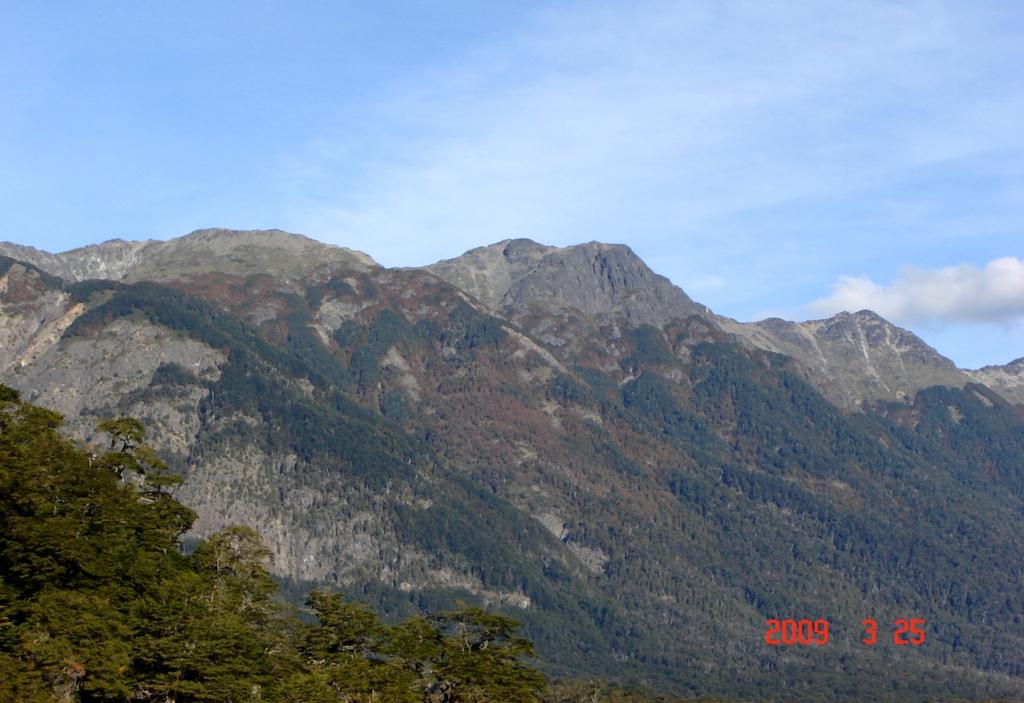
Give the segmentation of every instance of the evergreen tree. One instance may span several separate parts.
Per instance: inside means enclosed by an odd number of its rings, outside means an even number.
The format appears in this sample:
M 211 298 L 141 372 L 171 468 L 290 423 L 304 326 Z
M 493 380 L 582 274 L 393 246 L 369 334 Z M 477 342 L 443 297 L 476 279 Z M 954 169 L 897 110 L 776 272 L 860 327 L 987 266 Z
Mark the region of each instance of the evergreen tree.
M 110 438 L 107 450 L 96 453 L 59 435 L 60 415 L 23 403 L 13 390 L 0 385 L 0 701 L 106 703 L 131 700 L 158 703 L 236 703 L 264 701 L 295 703 L 415 702 L 480 703 L 491 701 L 534 703 L 546 682 L 527 662 L 534 655 L 531 643 L 517 635 L 515 620 L 471 609 L 386 626 L 366 607 L 344 601 L 339 595 L 314 591 L 309 601 L 318 623 L 304 625 L 277 602 L 277 587 L 265 565 L 269 555 L 252 529 L 234 526 L 207 538 L 189 555 L 182 554 L 180 540 L 196 516 L 167 492 L 178 480 L 145 442 L 143 426 L 129 417 L 106 421 L 98 428 Z

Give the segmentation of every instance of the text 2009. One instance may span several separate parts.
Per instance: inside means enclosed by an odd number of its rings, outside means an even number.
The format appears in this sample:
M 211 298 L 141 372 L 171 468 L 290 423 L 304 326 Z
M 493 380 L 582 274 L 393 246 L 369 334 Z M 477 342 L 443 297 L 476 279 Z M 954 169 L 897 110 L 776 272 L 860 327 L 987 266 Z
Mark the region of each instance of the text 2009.
M 823 646 L 829 642 L 829 622 L 825 619 L 812 620 L 808 619 L 770 619 L 766 621 L 765 643 L 772 646 L 812 645 Z M 919 646 L 925 643 L 924 619 L 915 618 L 907 619 L 895 619 L 892 635 L 892 643 L 897 646 Z M 863 635 L 860 642 L 864 645 L 873 647 L 878 641 L 878 622 L 870 618 L 862 621 Z

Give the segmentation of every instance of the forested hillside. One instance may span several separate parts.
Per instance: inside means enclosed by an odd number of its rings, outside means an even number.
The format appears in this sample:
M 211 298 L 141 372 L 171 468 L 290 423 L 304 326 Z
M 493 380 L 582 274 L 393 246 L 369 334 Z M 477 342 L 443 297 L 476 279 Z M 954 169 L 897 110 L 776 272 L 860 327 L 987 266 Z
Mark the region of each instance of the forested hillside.
M 189 548 L 188 570 L 223 530 L 239 524 L 256 530 L 267 549 L 267 565 L 295 604 L 325 585 L 371 607 L 389 626 L 468 605 L 515 619 L 537 649 L 536 668 L 555 680 L 595 677 L 683 695 L 726 695 L 751 700 L 914 700 L 1024 696 L 1024 487 L 1022 410 L 988 387 L 970 383 L 888 392 L 854 409 L 830 401 L 821 376 L 797 359 L 749 344 L 687 298 L 676 315 L 673 290 L 620 249 L 597 246 L 564 255 L 545 247 L 546 270 L 529 269 L 510 295 L 465 273 L 491 305 L 424 270 L 386 270 L 344 253 L 297 259 L 286 236 L 262 237 L 257 259 L 228 245 L 245 237 L 200 233 L 180 248 L 161 247 L 160 280 L 67 282 L 18 261 L 0 263 L 3 379 L 32 402 L 67 414 L 65 434 L 85 442 L 110 441 L 95 425 L 110 417 L 139 416 L 150 430 L 150 441 L 184 481 L 172 490 L 196 514 L 175 532 Z M 829 620 L 830 640 L 824 646 L 769 646 L 764 640 L 769 619 Z M 896 619 L 924 619 L 928 639 L 920 646 L 894 646 L 891 628 Z M 878 645 L 862 645 L 864 619 L 882 623 Z M 851 389 L 863 398 L 877 385 L 931 377 L 915 373 Z M 871 340 L 884 344 L 890 335 L 875 319 Z M 837 351 L 852 326 L 835 324 Z M 198 246 L 202 261 L 184 256 Z
M 109 439 L 109 450 L 93 453 L 58 435 L 61 418 L 53 412 L 22 403 L 14 390 L 0 385 L 0 700 L 13 702 L 100 701 L 272 701 L 304 703 L 375 701 L 528 702 L 532 701 L 641 700 L 641 696 L 586 683 L 549 685 L 538 670 L 532 644 L 518 634 L 515 620 L 472 607 L 421 616 L 386 626 L 364 605 L 348 602 L 338 595 L 316 590 L 307 597 L 308 617 L 303 617 L 276 597 L 276 586 L 265 566 L 268 554 L 254 531 L 236 526 L 210 536 L 185 555 L 178 544 L 195 515 L 168 493 L 179 481 L 143 441 L 143 426 L 127 417 L 106 423 L 100 428 Z

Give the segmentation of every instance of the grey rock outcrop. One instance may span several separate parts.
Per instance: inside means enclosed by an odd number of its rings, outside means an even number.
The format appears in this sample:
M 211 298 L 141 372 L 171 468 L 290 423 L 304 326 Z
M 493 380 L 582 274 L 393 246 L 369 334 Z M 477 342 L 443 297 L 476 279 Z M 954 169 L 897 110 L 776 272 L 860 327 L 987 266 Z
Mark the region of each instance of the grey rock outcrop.
M 701 313 L 704 309 L 666 278 L 655 273 L 627 246 L 594 242 L 561 248 L 542 245 L 527 239 L 508 240 L 472 250 L 459 257 L 431 265 L 425 268 L 448 282 L 462 289 L 493 309 L 538 306 L 575 309 L 589 316 L 616 316 L 636 324 L 648 323 L 660 325 L 671 320 Z
M 18 261 L 30 264 L 43 271 L 67 280 L 76 280 L 68 263 L 59 255 L 44 251 L 31 246 L 17 244 L 9 242 L 0 242 L 0 256 L 5 256 Z

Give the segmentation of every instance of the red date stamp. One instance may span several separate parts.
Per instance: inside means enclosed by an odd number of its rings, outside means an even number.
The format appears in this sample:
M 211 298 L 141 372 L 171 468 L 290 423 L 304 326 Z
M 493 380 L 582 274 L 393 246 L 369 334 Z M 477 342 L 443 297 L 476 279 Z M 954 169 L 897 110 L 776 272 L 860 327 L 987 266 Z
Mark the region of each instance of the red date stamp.
M 770 619 L 766 621 L 765 643 L 770 646 L 823 646 L 829 643 L 829 621 L 825 619 L 812 620 L 808 619 Z M 899 618 L 894 621 L 892 633 L 892 643 L 897 646 L 919 646 L 925 643 L 925 619 L 915 618 Z M 862 621 L 863 634 L 860 642 L 866 646 L 873 646 L 878 642 L 879 634 L 878 622 L 874 619 L 869 618 Z
M 791 619 L 782 620 L 770 619 L 766 623 L 765 642 L 769 645 L 826 645 L 829 640 L 829 624 L 827 620 L 823 619 L 812 621 L 808 619 L 795 620 Z

